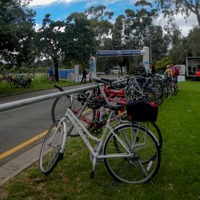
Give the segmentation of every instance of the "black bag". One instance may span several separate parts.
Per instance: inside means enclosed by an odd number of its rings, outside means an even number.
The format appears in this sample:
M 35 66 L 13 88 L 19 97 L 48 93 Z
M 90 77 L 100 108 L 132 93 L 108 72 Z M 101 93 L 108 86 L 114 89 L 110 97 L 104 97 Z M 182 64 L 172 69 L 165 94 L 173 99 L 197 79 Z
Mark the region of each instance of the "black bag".
M 126 104 L 126 108 L 127 112 L 128 120 L 133 121 L 143 122 L 154 121 L 154 123 L 157 119 L 158 111 L 158 105 L 156 103 L 152 102 L 131 102 L 131 101 Z

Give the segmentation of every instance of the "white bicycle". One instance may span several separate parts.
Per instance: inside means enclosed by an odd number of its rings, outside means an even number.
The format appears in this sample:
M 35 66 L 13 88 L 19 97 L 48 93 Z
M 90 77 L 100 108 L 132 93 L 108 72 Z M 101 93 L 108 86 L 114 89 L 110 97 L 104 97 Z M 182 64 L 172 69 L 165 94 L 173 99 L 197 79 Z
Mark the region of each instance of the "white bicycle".
M 89 149 L 92 161 L 92 169 L 90 174 L 90 178 L 94 178 L 95 167 L 98 160 L 104 160 L 107 169 L 114 179 L 120 182 L 131 183 L 145 183 L 151 180 L 157 173 L 160 165 L 161 155 L 159 144 L 156 138 L 149 130 L 142 126 L 129 122 L 122 123 L 112 128 L 112 122 L 115 115 L 116 111 L 121 109 L 121 105 L 114 105 L 107 104 L 103 106 L 111 110 L 105 126 L 104 127 L 102 135 L 98 137 L 92 135 L 85 126 L 72 111 L 69 106 L 66 112 L 65 116 L 51 126 L 47 134 L 44 139 L 41 149 L 39 159 L 39 165 L 42 172 L 47 175 L 55 168 L 59 161 L 63 158 L 66 145 L 72 131 L 77 131 L 87 147 Z M 91 143 L 88 137 L 95 143 Z

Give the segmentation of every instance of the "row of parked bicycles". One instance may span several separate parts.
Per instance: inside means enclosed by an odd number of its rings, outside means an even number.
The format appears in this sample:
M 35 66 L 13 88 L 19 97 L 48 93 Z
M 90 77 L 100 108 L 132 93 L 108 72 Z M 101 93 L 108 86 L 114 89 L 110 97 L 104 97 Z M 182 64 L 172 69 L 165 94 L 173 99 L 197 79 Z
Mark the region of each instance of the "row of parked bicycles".
M 6 84 L 12 88 L 29 88 L 33 86 L 33 83 L 34 73 L 30 72 L 28 73 L 18 73 L 14 74 L 10 73 L 1 73 L 0 76 L 0 82 L 2 82 Z
M 157 74 L 153 76 L 141 76 L 127 77 L 122 80 L 118 81 L 103 78 L 101 79 L 93 78 L 95 84 L 83 91 L 69 95 L 63 95 L 56 98 L 52 106 L 51 114 L 53 123 L 44 139 L 41 148 L 39 159 L 39 165 L 42 172 L 47 175 L 52 172 L 58 163 L 63 159 L 68 140 L 74 137 L 81 137 L 88 149 L 90 153 L 89 157 L 92 163 L 92 169 L 90 174 L 90 178 L 94 178 L 95 167 L 97 163 L 104 163 L 108 171 L 115 180 L 119 182 L 138 184 L 146 183 L 153 179 L 159 170 L 161 159 L 162 139 L 162 135 L 160 130 L 156 123 L 158 112 L 158 107 L 162 104 L 164 98 L 169 98 L 173 95 L 177 94 L 177 86 L 170 80 L 165 80 Z M 64 92 L 64 89 L 56 86 L 60 92 Z

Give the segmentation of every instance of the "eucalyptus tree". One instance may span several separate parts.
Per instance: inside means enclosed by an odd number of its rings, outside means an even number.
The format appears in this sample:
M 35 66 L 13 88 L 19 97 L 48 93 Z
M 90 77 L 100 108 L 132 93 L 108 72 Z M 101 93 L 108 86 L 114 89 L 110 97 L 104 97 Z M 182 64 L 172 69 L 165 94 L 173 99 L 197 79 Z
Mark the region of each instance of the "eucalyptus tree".
M 94 40 L 95 50 L 109 49 L 113 49 L 111 40 L 112 34 L 113 25 L 112 21 L 111 21 L 114 14 L 115 13 L 106 10 L 106 6 L 99 6 L 95 7 L 93 6 L 86 10 L 85 13 L 90 23 L 90 26 L 91 28 L 94 32 Z M 97 60 L 98 64 L 97 66 L 97 70 L 101 71 L 105 71 L 109 68 L 110 70 L 112 63 L 112 58 L 108 58 L 102 57 L 104 58 L 98 58 Z M 109 46 L 108 48 L 108 44 L 109 42 Z M 99 61 L 100 59 L 100 63 Z
M 199 27 L 195 27 L 191 30 L 190 31 L 187 37 L 187 43 L 188 43 L 187 47 L 188 53 L 187 51 L 187 56 L 200 56 L 200 39 L 199 41 L 200 33 L 200 29 Z
M 158 6 L 162 11 L 165 17 L 169 17 L 169 20 L 173 20 L 176 16 L 178 14 L 182 14 L 186 20 L 191 14 L 192 14 L 196 15 L 199 27 L 200 25 L 200 0 L 167 0 L 169 1 L 163 0 L 155 0 L 155 1 L 158 5 Z
M 90 26 L 93 30 L 95 35 L 95 42 L 96 50 L 104 48 L 105 42 L 107 39 L 107 38 L 111 36 L 113 25 L 111 21 L 112 17 L 113 17 L 114 13 L 109 11 L 106 11 L 106 6 L 98 6 L 96 7 L 92 6 L 92 7 L 85 11 L 85 13 L 87 17 L 90 22 Z
M 0 0 L 0 55 L 0 59 L 5 61 L 12 65 L 19 67 L 21 67 L 21 64 L 24 62 L 30 61 L 34 59 L 34 54 L 36 51 L 36 47 L 34 43 L 34 22 L 33 17 L 35 16 L 35 12 L 32 10 L 27 8 L 29 1 L 27 0 L 22 1 L 20 0 Z

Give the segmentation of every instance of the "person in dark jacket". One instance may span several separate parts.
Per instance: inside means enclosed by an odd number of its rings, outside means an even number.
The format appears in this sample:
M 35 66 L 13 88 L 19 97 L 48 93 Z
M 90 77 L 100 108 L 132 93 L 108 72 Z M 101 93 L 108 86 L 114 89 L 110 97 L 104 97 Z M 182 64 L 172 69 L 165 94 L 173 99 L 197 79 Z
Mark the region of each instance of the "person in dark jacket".
M 136 67 L 135 71 L 135 75 L 142 75 L 146 74 L 146 70 L 143 64 L 141 63 Z
M 150 62 L 149 67 L 151 70 L 151 75 L 155 74 L 156 72 L 155 66 L 152 62 L 151 64 Z
M 86 78 L 87 72 L 85 67 L 84 70 L 82 72 L 82 78 L 81 83 L 84 83 L 82 82 L 86 83 Z

